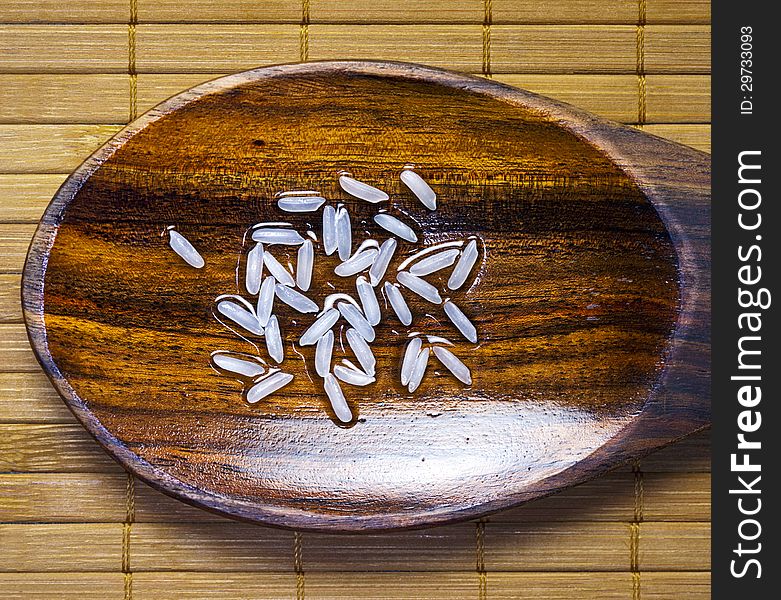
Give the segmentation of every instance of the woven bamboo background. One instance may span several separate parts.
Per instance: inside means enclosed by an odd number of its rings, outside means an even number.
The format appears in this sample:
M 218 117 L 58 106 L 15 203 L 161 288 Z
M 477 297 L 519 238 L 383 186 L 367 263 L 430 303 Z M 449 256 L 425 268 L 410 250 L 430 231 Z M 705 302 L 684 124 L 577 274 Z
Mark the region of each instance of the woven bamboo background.
M 121 598 L 369 598 L 704 599 L 709 597 L 710 474 L 709 437 L 702 434 L 607 476 L 554 497 L 474 522 L 416 532 L 348 537 L 296 533 L 236 523 L 182 505 L 133 480 L 99 450 L 54 393 L 29 351 L 19 307 L 20 273 L 29 240 L 39 216 L 66 174 L 129 120 L 170 95 L 215 76 L 264 64 L 332 58 L 365 58 L 406 60 L 476 73 L 568 101 L 601 115 L 709 151 L 710 14 L 708 0 L 400 0 L 394 2 L 345 0 L 16 0 L 0 3 L 0 493 L 0 598 Z

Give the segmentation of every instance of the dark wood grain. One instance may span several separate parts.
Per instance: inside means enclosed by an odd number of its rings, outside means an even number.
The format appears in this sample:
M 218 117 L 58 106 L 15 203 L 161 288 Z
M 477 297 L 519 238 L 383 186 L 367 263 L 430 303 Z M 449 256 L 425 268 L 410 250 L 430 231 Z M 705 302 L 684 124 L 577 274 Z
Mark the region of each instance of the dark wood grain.
M 176 96 L 128 126 L 80 167 L 60 189 L 45 213 L 30 249 L 23 280 L 25 318 L 35 354 L 71 409 L 102 445 L 131 472 L 179 499 L 238 518 L 285 526 L 345 531 L 420 526 L 471 517 L 561 490 L 709 424 L 709 156 L 593 117 L 568 106 L 486 80 L 416 66 L 390 63 L 329 62 L 267 68 L 223 78 Z M 212 318 L 214 297 L 236 292 L 236 268 L 247 226 L 281 216 L 272 195 L 284 189 L 316 189 L 348 206 L 356 222 L 366 218 L 365 235 L 380 236 L 370 219 L 378 207 L 347 198 L 335 176 L 343 168 L 385 190 L 422 232 L 425 243 L 479 236 L 485 248 L 475 287 L 452 295 L 479 327 L 480 345 L 457 342 L 455 350 L 472 369 L 474 384 L 467 388 L 432 366 L 420 390 L 410 395 L 397 384 L 401 351 L 409 330 L 459 338 L 441 311 L 409 298 L 416 321 L 407 329 L 387 317 L 377 329 L 378 383 L 347 391 L 358 420 L 338 428 L 312 366 L 313 349 L 286 347 L 285 369 L 297 375 L 292 385 L 254 406 L 243 403 L 239 384 L 211 370 L 208 355 L 215 349 L 257 352 Z M 413 161 L 441 198 L 437 212 L 423 210 L 397 179 L 401 167 Z M 173 224 L 202 251 L 208 266 L 197 272 L 172 254 L 161 231 Z M 332 275 L 336 260 L 318 253 L 312 298 L 323 300 L 326 279 L 345 291 L 353 285 Z M 295 341 L 311 321 L 280 310 L 285 338 Z M 298 228 L 320 230 L 319 217 L 284 215 Z M 402 243 L 399 260 L 414 249 Z

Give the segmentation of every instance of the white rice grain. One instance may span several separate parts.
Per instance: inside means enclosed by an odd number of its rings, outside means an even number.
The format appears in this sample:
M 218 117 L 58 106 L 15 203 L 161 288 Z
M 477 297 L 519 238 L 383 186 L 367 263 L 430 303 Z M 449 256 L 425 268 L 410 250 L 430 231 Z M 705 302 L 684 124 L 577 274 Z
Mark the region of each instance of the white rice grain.
M 266 326 L 273 310 L 275 291 L 277 283 L 273 276 L 268 276 L 264 279 L 260 289 L 257 305 L 257 318 L 262 327 Z
M 416 336 L 407 345 L 404 356 L 401 369 L 401 385 L 406 386 L 409 384 L 410 378 L 417 358 L 420 352 L 422 345 L 422 340 Z
M 186 263 L 195 268 L 201 268 L 205 265 L 205 261 L 201 255 L 187 239 L 175 230 L 169 228 L 168 232 L 169 236 L 169 245 Z
M 375 338 L 375 332 L 372 326 L 358 308 L 349 303 L 341 302 L 336 306 L 342 315 L 348 322 L 367 342 L 372 342 Z
M 448 281 L 448 287 L 452 290 L 458 289 L 463 285 L 472 269 L 478 257 L 477 240 L 471 240 L 465 248 Z
M 245 307 L 233 300 L 227 299 L 217 302 L 217 308 L 218 312 L 251 333 L 258 335 L 264 335 L 264 329 L 260 324 L 255 313 L 249 308 Z
M 412 315 L 408 306 L 397 284 L 392 284 L 387 281 L 384 285 L 384 291 L 391 305 L 399 320 L 403 325 L 408 326 L 412 323 Z
M 368 375 L 364 372 L 341 365 L 335 365 L 333 372 L 336 377 L 343 382 L 355 386 L 365 386 L 375 382 L 376 381 L 375 377 Z
M 325 376 L 324 387 L 325 391 L 329 399 L 331 405 L 338 420 L 344 423 L 349 423 L 353 418 L 352 414 L 339 384 L 335 377 L 330 373 Z
M 340 207 L 337 211 L 336 216 L 336 234 L 338 253 L 339 257 L 342 261 L 346 261 L 350 256 L 352 249 L 352 241 L 351 220 L 348 212 L 344 207 Z
M 417 276 L 425 276 L 451 266 L 459 256 L 460 252 L 456 249 L 450 249 L 427 257 L 421 260 L 410 267 L 409 272 Z
M 374 220 L 379 226 L 393 234 L 409 242 L 417 242 L 418 238 L 413 229 L 395 217 L 386 213 L 381 213 L 374 216 Z
M 318 375 L 324 378 L 330 371 L 330 367 L 334 342 L 334 334 L 332 330 L 329 330 L 317 340 L 317 344 L 315 354 L 315 368 Z
M 343 190 L 349 194 L 355 197 L 372 203 L 376 203 L 388 200 L 389 198 L 388 194 L 379 189 L 350 177 L 342 174 L 339 178 L 339 183 Z
M 263 379 L 250 388 L 246 395 L 246 399 L 251 405 L 257 402 L 287 385 L 293 380 L 294 376 L 290 374 L 279 371 Z
M 295 285 L 295 281 L 290 271 L 283 266 L 276 258 L 267 251 L 264 254 L 264 262 L 269 272 L 273 275 L 277 282 L 283 285 L 294 287 Z
M 356 287 L 366 319 L 370 325 L 375 326 L 379 324 L 381 320 L 381 313 L 379 304 L 374 289 L 364 276 L 359 276 L 356 280 Z
M 434 346 L 433 351 L 435 355 L 444 366 L 458 379 L 467 385 L 471 385 L 472 381 L 471 374 L 469 368 L 449 350 L 443 347 L 438 346 Z
M 316 313 L 319 309 L 318 305 L 311 299 L 290 287 L 277 284 L 275 289 L 276 295 L 280 300 L 300 313 Z
M 329 330 L 330 330 L 340 317 L 340 313 L 336 308 L 331 308 L 326 311 L 304 332 L 299 341 L 300 346 L 305 346 L 314 344 Z
M 330 255 L 337 250 L 336 215 L 336 211 L 334 207 L 328 204 L 323 211 L 323 244 L 326 255 Z
M 438 291 L 434 286 L 419 277 L 408 272 L 403 271 L 397 274 L 397 278 L 398 282 L 431 303 L 440 304 L 442 300 Z
M 312 274 L 314 263 L 314 248 L 311 240 L 306 240 L 303 245 L 299 248 L 297 255 L 296 276 L 296 285 L 303 291 L 308 291 L 311 285 Z
M 476 328 L 460 309 L 451 300 L 446 300 L 444 306 L 444 311 L 456 327 L 464 336 L 468 340 L 473 343 L 477 343 L 477 335 Z
M 274 315 L 269 318 L 268 324 L 265 330 L 265 337 L 266 345 L 269 355 L 273 359 L 278 363 L 281 363 L 284 359 L 284 348 L 282 340 L 281 333 L 276 315 Z
M 367 269 L 373 264 L 379 254 L 378 250 L 372 248 L 357 252 L 334 269 L 334 273 L 341 277 L 349 277 Z
M 255 241 L 269 244 L 292 245 L 298 245 L 304 243 L 304 238 L 294 230 L 290 229 L 262 228 L 253 230 L 251 238 Z
M 250 295 L 257 295 L 260 288 L 264 252 L 262 243 L 258 243 L 247 253 L 246 266 L 245 288 Z
M 360 335 L 355 329 L 349 328 L 346 333 L 347 340 L 356 358 L 363 369 L 368 375 L 373 376 L 375 375 L 376 360 L 368 344 L 362 335 Z
M 313 212 L 317 211 L 325 202 L 325 198 L 317 196 L 286 196 L 278 199 L 278 206 L 281 210 L 292 213 Z
M 212 353 L 211 358 L 212 363 L 216 368 L 247 378 L 254 378 L 260 376 L 265 372 L 265 368 L 257 362 L 239 358 L 230 353 L 220 351 Z
M 418 355 L 415 361 L 410 377 L 408 385 L 408 391 L 411 393 L 415 391 L 420 385 L 427 367 L 430 352 L 429 348 L 424 348 Z
M 380 246 L 379 253 L 369 271 L 370 283 L 373 286 L 377 286 L 383 278 L 391 261 L 397 247 L 397 242 L 394 238 L 389 238 Z
M 436 194 L 428 184 L 421 176 L 414 171 L 409 169 L 404 169 L 400 175 L 400 179 L 427 208 L 431 210 L 436 210 Z

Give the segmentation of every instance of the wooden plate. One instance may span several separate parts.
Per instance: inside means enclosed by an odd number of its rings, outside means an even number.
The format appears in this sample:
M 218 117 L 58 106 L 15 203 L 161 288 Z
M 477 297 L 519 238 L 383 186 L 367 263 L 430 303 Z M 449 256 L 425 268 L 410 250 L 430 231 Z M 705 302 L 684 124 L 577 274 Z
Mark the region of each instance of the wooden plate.
M 173 97 L 128 126 L 73 173 L 51 201 L 32 242 L 24 272 L 23 300 L 28 331 L 36 356 L 67 404 L 98 442 L 128 470 L 169 495 L 233 517 L 282 526 L 347 531 L 419 526 L 473 517 L 548 494 L 587 479 L 709 424 L 709 157 L 700 152 L 590 116 L 570 106 L 483 79 L 403 63 L 327 62 L 265 68 L 219 79 Z M 392 208 L 416 226 L 420 244 L 401 244 L 388 276 L 395 277 L 397 263 L 415 249 L 475 235 L 483 250 L 468 290 L 450 293 L 479 329 L 478 345 L 462 339 L 438 307 L 407 293 L 415 322 L 401 327 L 387 308 L 373 348 L 377 358 L 377 383 L 345 390 L 357 419 L 347 427 L 337 426 L 318 377 L 313 375 L 313 349 L 293 344 L 313 318 L 277 309 L 287 343 L 283 369 L 295 375 L 294 383 L 255 405 L 243 401 L 241 384 L 209 367 L 215 349 L 266 354 L 262 339 L 243 341 L 213 318 L 213 302 L 218 294 L 242 292 L 240 270 L 244 234 L 254 222 L 281 220 L 274 193 L 291 189 L 314 189 L 351 210 L 356 239 L 381 232 L 370 220 L 380 206 L 349 198 L 337 185 L 337 173 L 342 169 L 391 193 Z M 399 364 L 408 332 L 448 337 L 474 377 L 465 387 L 432 361 L 420 389 L 410 395 L 399 384 Z M 400 170 L 411 162 L 439 193 L 439 210 L 428 212 L 399 181 Z M 354 280 L 334 277 L 335 257 L 325 258 L 318 248 L 312 297 L 321 303 L 331 281 L 337 290 L 354 293 Z M 169 249 L 163 230 L 173 224 L 205 255 L 206 268 L 193 270 Z M 284 215 L 295 227 L 320 232 L 319 215 Z M 289 254 L 274 248 L 283 263 Z

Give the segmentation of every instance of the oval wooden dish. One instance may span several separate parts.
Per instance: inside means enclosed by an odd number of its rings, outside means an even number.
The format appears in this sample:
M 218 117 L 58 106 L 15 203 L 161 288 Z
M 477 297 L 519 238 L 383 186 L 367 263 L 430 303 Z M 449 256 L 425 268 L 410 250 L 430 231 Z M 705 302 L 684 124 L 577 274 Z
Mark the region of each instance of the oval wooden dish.
M 72 411 L 109 454 L 139 478 L 183 501 L 241 519 L 288 527 L 349 531 L 421 526 L 470 518 L 543 496 L 583 481 L 710 424 L 709 155 L 592 116 L 570 106 L 483 79 L 407 64 L 359 62 L 324 62 L 264 68 L 214 80 L 168 100 L 126 127 L 71 175 L 52 200 L 32 241 L 24 272 L 23 301 L 29 338 L 40 363 Z M 321 238 L 321 213 L 281 213 L 275 193 L 296 190 L 317 190 L 334 206 L 342 202 L 352 215 L 354 250 L 363 237 L 387 238 L 371 217 L 384 208 L 414 225 L 420 243 L 401 242 L 386 277 L 393 282 L 400 262 L 416 250 L 442 242 L 477 238 L 481 253 L 470 284 L 457 292 L 446 289 L 447 271 L 427 278 L 451 297 L 477 326 L 478 344 L 463 339 L 438 306 L 404 290 L 415 321 L 402 327 L 379 295 L 384 316 L 372 347 L 377 359 L 376 382 L 363 388 L 342 385 L 355 418 L 348 426 L 338 425 L 313 365 L 314 346 L 298 347 L 297 340 L 316 315 L 301 315 L 276 302 L 285 341 L 284 371 L 294 374 L 294 382 L 254 405 L 243 400 L 241 384 L 210 367 L 210 353 L 219 350 L 249 353 L 269 361 L 262 337 L 241 338 L 214 318 L 214 301 L 221 294 L 246 294 L 242 276 L 248 228 L 257 222 L 286 221 Z M 399 384 L 399 369 L 408 334 L 450 338 L 452 351 L 472 370 L 472 386 L 460 383 L 432 356 L 420 388 L 411 394 Z M 312 298 L 321 306 L 330 291 L 355 294 L 355 278 L 335 277 L 336 256 L 325 256 L 317 240 Z M 338 173 L 342 170 L 389 193 L 391 200 L 375 205 L 351 197 L 338 186 Z M 438 192 L 438 210 L 427 210 L 398 178 L 408 163 Z M 205 268 L 191 268 L 169 248 L 165 230 L 173 225 L 204 255 Z M 337 324 L 334 362 L 352 356 Z M 296 262 L 295 246 L 271 248 L 281 263 Z

